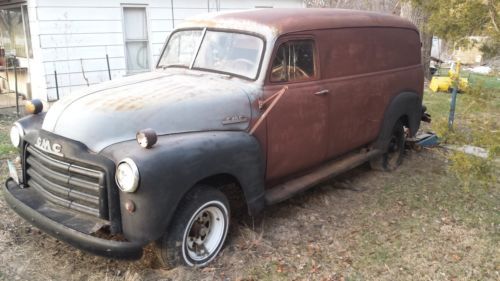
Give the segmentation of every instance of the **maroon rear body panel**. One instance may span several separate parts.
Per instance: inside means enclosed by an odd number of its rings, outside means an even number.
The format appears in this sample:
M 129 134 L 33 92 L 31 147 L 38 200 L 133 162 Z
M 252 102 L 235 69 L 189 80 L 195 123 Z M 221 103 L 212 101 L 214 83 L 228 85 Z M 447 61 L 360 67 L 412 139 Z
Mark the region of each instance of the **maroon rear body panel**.
M 272 17 L 270 12 L 258 11 L 241 13 L 242 18 L 273 26 L 279 30 L 280 35 L 274 46 L 274 53 L 282 41 L 312 38 L 316 45 L 316 77 L 311 77 L 308 81 L 280 83 L 270 81 L 269 66 L 264 88 L 263 100 L 278 91 L 284 86 L 288 86 L 288 91 L 268 115 L 265 128 L 255 135 L 265 144 L 267 161 L 266 174 L 266 182 L 271 186 L 304 173 L 334 158 L 353 150 L 373 143 L 378 137 L 386 110 L 391 100 L 397 95 L 406 91 L 417 93 L 421 98 L 423 93 L 423 73 L 420 55 L 420 42 L 418 32 L 412 24 L 402 18 L 371 13 L 353 11 L 322 9 L 305 9 L 295 13 L 279 10 Z M 329 94 L 319 96 L 313 94 L 324 90 Z
M 422 67 L 420 63 L 420 43 L 418 33 L 412 30 L 400 28 L 363 27 L 325 30 L 319 32 L 322 79 L 321 83 L 329 90 L 329 140 L 327 158 L 334 157 L 353 149 L 372 142 L 378 135 L 385 111 L 391 99 L 403 91 L 412 91 L 422 96 L 423 84 Z

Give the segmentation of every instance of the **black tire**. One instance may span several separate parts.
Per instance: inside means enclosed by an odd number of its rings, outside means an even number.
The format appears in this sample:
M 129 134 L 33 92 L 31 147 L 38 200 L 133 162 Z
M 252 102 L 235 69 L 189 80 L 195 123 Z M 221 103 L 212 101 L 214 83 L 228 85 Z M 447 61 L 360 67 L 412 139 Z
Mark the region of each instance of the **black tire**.
M 374 159 L 370 160 L 370 165 L 372 169 L 382 171 L 393 171 L 402 164 L 404 155 L 405 143 L 405 134 L 404 125 L 402 121 L 398 120 L 394 126 L 391 134 L 391 138 L 385 153 L 378 157 Z
M 167 231 L 156 243 L 156 249 L 159 260 L 161 264 L 164 268 L 171 268 L 182 265 L 192 267 L 203 267 L 213 260 L 222 248 L 229 228 L 230 216 L 229 202 L 224 194 L 219 190 L 213 187 L 205 185 L 198 185 L 183 198 L 179 205 L 170 225 Z

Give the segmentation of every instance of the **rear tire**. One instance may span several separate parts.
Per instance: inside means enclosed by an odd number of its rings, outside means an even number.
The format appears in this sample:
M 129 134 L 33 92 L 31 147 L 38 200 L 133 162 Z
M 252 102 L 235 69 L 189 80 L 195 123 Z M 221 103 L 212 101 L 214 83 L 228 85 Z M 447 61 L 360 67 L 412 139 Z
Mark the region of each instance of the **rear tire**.
M 374 159 L 370 160 L 370 165 L 372 169 L 382 171 L 393 171 L 402 164 L 403 160 L 405 144 L 405 134 L 404 125 L 402 121 L 398 120 L 394 126 L 391 134 L 391 138 L 385 153 L 378 157 Z
M 156 249 L 161 265 L 166 268 L 172 268 L 181 265 L 192 267 L 202 267 L 206 265 L 216 257 L 223 245 L 229 229 L 230 215 L 229 203 L 225 195 L 219 190 L 207 185 L 198 185 L 183 198 L 166 233 L 156 243 Z

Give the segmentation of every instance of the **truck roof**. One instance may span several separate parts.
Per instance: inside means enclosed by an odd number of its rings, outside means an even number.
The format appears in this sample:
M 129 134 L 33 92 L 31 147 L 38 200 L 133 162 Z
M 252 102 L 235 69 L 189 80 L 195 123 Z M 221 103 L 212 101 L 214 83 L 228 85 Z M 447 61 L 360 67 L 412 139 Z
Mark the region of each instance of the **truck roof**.
M 229 12 L 212 13 L 203 15 L 189 19 L 180 26 L 185 27 L 214 27 L 245 30 L 260 33 L 266 33 L 265 29 L 270 30 L 274 36 L 290 33 L 310 30 L 353 27 L 391 27 L 411 29 L 418 32 L 418 29 L 409 21 L 402 17 L 372 12 L 343 9 L 319 8 L 272 8 L 270 9 L 258 9 Z

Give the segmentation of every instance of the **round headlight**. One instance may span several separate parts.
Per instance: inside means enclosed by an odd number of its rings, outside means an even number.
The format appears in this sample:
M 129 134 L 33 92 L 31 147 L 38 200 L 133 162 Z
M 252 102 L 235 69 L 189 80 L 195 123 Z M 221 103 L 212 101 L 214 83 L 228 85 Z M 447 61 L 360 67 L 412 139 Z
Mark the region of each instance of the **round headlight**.
M 139 172 L 137 167 L 133 160 L 129 158 L 125 158 L 119 163 L 117 167 L 115 176 L 116 182 L 118 186 L 123 192 L 127 192 L 129 193 L 134 192 L 137 190 L 139 183 Z
M 19 123 L 16 122 L 10 131 L 10 135 L 11 143 L 16 147 L 20 147 L 22 138 L 24 135 L 24 131 L 22 127 Z

